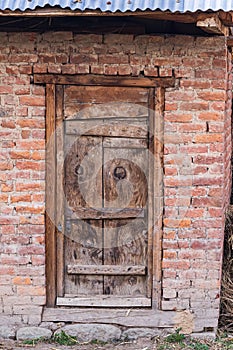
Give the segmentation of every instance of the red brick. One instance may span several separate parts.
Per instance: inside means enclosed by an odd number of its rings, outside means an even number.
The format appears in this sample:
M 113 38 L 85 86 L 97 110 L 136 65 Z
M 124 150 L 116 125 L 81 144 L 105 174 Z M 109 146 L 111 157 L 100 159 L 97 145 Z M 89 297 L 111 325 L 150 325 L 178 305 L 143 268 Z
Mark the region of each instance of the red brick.
M 193 158 L 194 163 L 199 164 L 208 164 L 210 165 L 214 163 L 222 163 L 223 161 L 223 157 L 221 156 L 215 156 L 201 155 L 197 155 L 197 156 Z
M 164 226 L 167 227 L 189 227 L 191 224 L 191 220 L 189 219 L 173 219 L 165 218 L 164 221 Z
M 221 197 L 222 195 L 223 189 L 218 187 L 216 188 L 210 188 L 208 194 L 209 197 Z
M 40 183 L 16 183 L 16 190 L 17 192 L 32 191 L 40 191 L 44 189 L 44 185 Z
M 45 265 L 45 255 L 33 255 L 32 258 L 32 265 L 37 266 L 41 265 Z
M 166 259 L 176 259 L 177 257 L 177 252 L 175 251 L 167 251 L 165 250 L 163 254 L 163 258 Z
M 19 68 L 19 72 L 22 74 L 28 74 L 28 75 L 32 74 L 32 66 L 28 65 L 20 65 Z
M 200 70 L 196 70 L 195 74 L 196 78 L 204 78 L 208 80 L 209 79 L 211 80 L 218 79 L 216 80 L 220 79 L 225 78 L 225 70 L 223 69 L 212 70 L 208 69 L 198 69 Z
M 209 103 L 205 101 L 201 102 L 182 102 L 180 105 L 180 109 L 184 111 L 188 111 L 195 110 L 199 111 L 202 110 L 208 110 L 209 108 Z
M 221 133 L 219 132 L 223 133 L 224 131 L 224 124 L 222 123 L 210 123 L 212 122 L 208 123 L 209 131 L 209 132 L 214 133 Z
M 21 134 L 22 139 L 29 139 L 31 136 L 31 131 L 29 130 L 23 130 L 22 129 Z
M 117 75 L 118 73 L 118 65 L 104 65 L 104 74 L 107 75 Z
M 45 287 L 37 286 L 23 286 L 19 285 L 18 287 L 17 285 L 17 294 L 20 296 L 38 296 L 36 295 L 41 296 L 45 295 Z
M 13 92 L 13 87 L 11 86 L 4 85 L 0 85 L 0 94 L 12 94 Z
M 62 68 L 62 73 L 65 74 L 75 74 L 76 72 L 76 68 L 75 64 L 65 64 L 67 65 L 63 65 Z
M 165 178 L 164 183 L 165 186 L 173 187 L 180 186 L 191 186 L 192 184 L 192 179 L 187 177 L 184 179 L 180 179 L 179 177 L 175 178 L 176 177 L 172 178 Z
M 11 120 L 3 120 L 1 124 L 1 125 L 3 128 L 7 128 L 14 129 L 15 127 L 15 122 Z
M 207 153 L 208 151 L 208 146 L 204 145 L 200 144 L 202 145 L 197 145 L 193 144 L 195 145 L 182 145 L 180 146 L 180 150 L 181 154 L 192 154 L 203 153 Z
M 44 160 L 45 158 L 45 152 L 41 151 L 34 151 L 36 152 L 32 152 L 31 157 L 31 159 L 36 160 Z
M 39 62 L 42 63 L 56 63 L 55 60 L 55 55 L 51 53 L 45 53 L 43 54 L 39 54 L 38 59 Z
M 218 185 L 222 185 L 223 181 L 221 177 L 219 176 L 210 177 L 204 176 L 206 177 L 194 177 L 192 184 L 195 186 L 203 186 Z
M 15 87 L 14 91 L 15 95 L 28 95 L 30 92 L 30 87 L 24 87 L 18 86 L 20 87 Z
M 225 101 L 220 101 L 216 102 L 210 102 L 209 104 L 210 110 L 217 111 L 224 111 L 225 109 Z
M 214 144 L 210 144 L 209 147 L 210 152 L 217 152 L 221 153 L 224 152 L 225 149 L 224 144 L 220 143 L 212 143 Z
M 164 170 L 164 172 L 166 176 L 177 175 L 177 169 L 173 168 L 171 168 L 165 167 Z
M 178 108 L 178 103 L 174 102 L 172 102 L 165 100 L 165 111 L 176 111 Z
M 219 91 L 215 92 L 211 91 L 202 91 L 197 93 L 198 97 L 199 98 L 203 100 L 210 101 L 220 101 L 225 100 L 226 96 L 226 95 L 225 91 Z
M 9 161 L 0 161 L 0 171 L 4 171 L 8 170 L 8 171 L 13 169 L 13 163 Z
M 164 229 L 163 238 L 165 239 L 169 239 L 174 240 L 176 235 L 176 231 L 167 231 L 167 233 Z
M 158 68 L 156 67 L 146 67 L 144 70 L 144 75 L 146 76 L 157 77 L 158 75 Z
M 165 68 L 159 67 L 159 76 L 162 77 L 172 77 L 173 75 L 173 69 L 171 68 Z
M 204 89 L 209 89 L 211 86 L 211 82 L 207 80 L 191 79 L 181 79 L 180 84 L 181 87 L 187 88 Z
M 10 153 L 10 157 L 13 159 L 29 159 L 30 157 L 30 151 L 11 151 Z
M 165 113 L 165 121 L 174 122 L 184 123 L 191 122 L 193 117 L 192 114 L 174 114 L 176 113 L 171 114 Z
M 36 96 L 38 97 L 32 96 L 22 96 L 20 97 L 19 98 L 20 104 L 30 106 L 44 106 L 45 104 L 45 98 L 41 96 Z
M 90 72 L 90 66 L 87 64 L 77 64 L 75 70 L 77 74 L 89 74 Z
M 222 198 L 220 197 L 197 197 L 199 198 L 194 198 L 192 199 L 192 203 L 194 206 L 205 207 L 212 206 L 221 207 L 222 205 Z
M 11 197 L 11 201 L 12 203 L 23 202 L 31 202 L 31 195 L 27 194 L 23 195 L 12 195 Z
M 48 69 L 47 67 L 48 73 L 56 74 L 60 74 L 61 72 L 61 65 L 55 64 L 48 64 Z
M 34 64 L 33 67 L 33 72 L 36 73 L 47 73 L 48 66 L 47 64 L 43 64 L 39 63 L 41 64 Z
M 45 127 L 45 122 L 44 120 L 40 120 L 35 118 L 28 118 L 26 119 L 22 118 L 17 120 L 17 124 L 22 128 L 35 128 L 44 129 Z
M 13 184 L 11 183 L 2 183 L 1 186 L 1 191 L 4 192 L 9 192 L 13 191 Z
M 12 281 L 13 284 L 16 285 L 28 285 L 32 284 L 32 281 L 30 277 L 24 277 L 16 276 L 18 277 L 14 277 Z
M 210 216 L 213 217 L 221 217 L 223 214 L 223 210 L 220 208 L 209 208 L 208 211 Z
M 193 170 L 193 174 L 196 175 L 208 173 L 209 168 L 206 166 L 195 166 L 195 168 Z
M 19 71 L 19 67 L 12 65 L 14 66 L 7 66 L 6 69 L 6 73 L 12 75 L 18 75 Z
M 69 57 L 67 53 L 56 53 L 55 58 L 56 62 L 56 66 L 57 68 L 62 66 L 60 65 L 62 64 L 67 64 L 69 61 Z
M 131 67 L 128 65 L 119 65 L 118 67 L 118 71 L 119 75 L 130 75 L 132 72 Z M 145 74 L 145 71 L 144 72 Z
M 195 136 L 194 139 L 196 143 L 208 143 L 223 142 L 223 135 L 219 133 L 214 133 L 210 134 L 206 133 L 207 134 L 200 134 Z
M 99 55 L 99 63 L 102 64 L 127 64 L 129 61 L 129 59 L 127 55 L 123 55 L 117 54 L 119 55 Z M 92 62 L 95 63 L 97 62 Z
M 0 216 L 0 225 L 11 225 L 16 224 L 16 226 L 19 222 L 19 218 L 15 216 L 2 216 L 4 215 Z
M 91 73 L 94 74 L 104 74 L 104 67 L 101 65 L 91 65 Z
M 190 262 L 188 261 L 182 260 L 184 261 L 175 261 L 167 260 L 162 262 L 162 268 L 165 269 L 169 269 L 182 270 L 186 270 L 190 268 Z
M 31 254 L 36 255 L 40 255 L 44 254 L 45 250 L 44 252 L 44 247 L 40 245 L 30 245 L 26 246 L 23 246 L 19 247 L 18 252 L 21 255 L 26 255 Z
M 214 219 L 210 218 L 212 219 L 198 220 L 193 221 L 193 227 L 196 228 L 202 227 L 203 228 L 221 228 L 223 226 L 222 223 L 222 218 L 218 219 Z
M 8 58 L 10 63 L 36 63 L 38 60 L 38 56 L 35 54 L 13 54 L 8 56 L 10 57 Z
M 189 124 L 179 125 L 178 130 L 181 132 L 188 132 L 192 133 L 205 132 L 206 130 L 206 124 L 204 123 L 187 123 Z
M 43 140 L 32 141 L 30 140 L 27 140 L 23 141 L 18 141 L 17 140 L 16 145 L 18 149 L 33 150 L 44 150 L 45 148 L 45 141 Z
M 70 57 L 70 63 L 73 64 L 94 64 L 98 63 L 98 57 L 99 56 L 90 54 L 84 55 L 86 54 L 72 54 Z M 105 61 L 107 62 L 100 62 L 101 63 L 116 63 L 114 62 L 109 62 Z M 106 55 L 106 59 L 107 61 L 107 57 L 110 57 Z M 115 57 L 114 55 L 113 57 Z M 101 61 L 101 59 L 99 60 Z
M 0 203 L 7 203 L 8 201 L 8 195 L 6 194 L 0 194 Z
M 181 209 L 180 207 L 179 211 L 179 215 L 190 218 L 194 218 L 203 217 L 204 215 L 204 213 L 205 209 L 201 208 L 189 208 Z
M 170 198 L 164 198 L 164 202 L 166 206 L 180 206 L 178 207 L 183 206 L 188 207 L 190 204 L 190 200 L 191 200 L 189 196 L 185 197 L 178 197 L 178 196 L 174 198 L 168 197 Z

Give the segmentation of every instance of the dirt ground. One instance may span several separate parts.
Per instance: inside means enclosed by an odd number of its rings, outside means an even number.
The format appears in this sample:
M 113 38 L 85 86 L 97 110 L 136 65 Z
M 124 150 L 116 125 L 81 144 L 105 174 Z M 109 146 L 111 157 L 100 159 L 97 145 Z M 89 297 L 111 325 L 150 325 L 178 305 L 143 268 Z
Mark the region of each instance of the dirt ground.
M 93 344 L 89 343 L 85 344 L 78 344 L 70 346 L 66 345 L 62 345 L 55 343 L 46 343 L 40 342 L 37 344 L 24 344 L 23 342 L 19 342 L 11 340 L 4 341 L 0 341 L 0 349 L 5 350 L 186 350 L 190 349 L 197 350 L 228 350 L 233 349 L 233 340 L 232 335 L 224 338 L 220 338 L 215 341 L 211 340 L 194 340 L 188 337 L 186 337 L 179 342 L 177 342 L 178 338 L 173 339 L 172 343 L 165 338 L 154 338 L 156 339 L 141 338 L 136 341 L 123 341 L 118 343 L 98 344 Z
M 146 339 L 139 339 L 136 341 L 121 342 L 116 344 L 112 343 L 102 345 L 100 344 L 81 344 L 69 346 L 54 344 L 39 343 L 34 345 L 26 345 L 21 342 L 11 341 L 0 341 L 0 349 L 9 350 L 157 350 L 156 344 L 154 340 Z

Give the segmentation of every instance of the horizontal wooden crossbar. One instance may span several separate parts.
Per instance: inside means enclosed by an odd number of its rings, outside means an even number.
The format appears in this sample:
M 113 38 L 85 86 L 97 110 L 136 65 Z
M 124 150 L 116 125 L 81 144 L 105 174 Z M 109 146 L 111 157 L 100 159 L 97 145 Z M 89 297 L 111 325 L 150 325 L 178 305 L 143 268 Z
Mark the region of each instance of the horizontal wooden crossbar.
M 78 297 L 58 297 L 57 300 L 57 306 L 69 306 L 92 307 L 150 307 L 151 305 L 151 298 L 141 297 L 134 296 L 136 297 L 128 296 L 120 296 L 120 297 L 109 295 L 99 295 L 101 296 Z
M 121 210 L 117 208 L 114 209 L 110 208 L 79 208 L 75 210 L 75 218 L 80 219 L 91 219 L 95 220 L 108 219 L 118 219 L 137 218 L 143 218 L 145 215 L 145 210 L 141 208 L 125 208 Z
M 70 274 L 92 275 L 145 275 L 146 273 L 146 267 L 137 265 L 133 266 L 109 265 L 67 265 L 67 273 Z

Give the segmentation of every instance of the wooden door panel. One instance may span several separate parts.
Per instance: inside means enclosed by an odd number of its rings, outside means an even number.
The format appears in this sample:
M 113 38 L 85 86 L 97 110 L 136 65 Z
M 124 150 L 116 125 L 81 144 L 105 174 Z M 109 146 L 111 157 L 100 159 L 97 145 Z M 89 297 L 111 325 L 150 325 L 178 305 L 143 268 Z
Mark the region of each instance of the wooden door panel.
M 124 220 L 121 219 L 117 220 L 105 220 L 104 225 L 104 263 L 111 265 L 128 266 L 135 265 L 144 267 L 147 271 L 147 223 L 145 219 Z M 130 296 L 128 295 L 134 296 L 138 295 L 142 296 L 146 296 L 146 276 L 137 276 L 133 274 L 129 276 L 104 276 L 104 294 L 123 295 Z
M 147 149 L 121 148 L 110 148 L 106 147 L 103 152 L 104 166 L 103 174 L 104 188 L 104 207 L 127 208 L 145 208 L 147 204 L 148 192 L 148 153 Z
M 70 136 L 65 136 L 65 143 L 68 138 L 69 149 L 68 148 L 64 163 L 65 173 L 64 185 L 65 189 L 65 197 L 68 205 L 74 213 L 81 208 L 97 207 L 102 208 L 102 140 L 98 137 L 83 136 L 81 137 L 72 139 L 73 143 L 70 146 Z
M 127 121 L 126 119 L 115 118 L 114 120 L 102 119 L 98 120 L 98 124 L 96 120 L 81 121 L 76 119 L 70 120 L 65 122 L 66 128 L 66 134 L 73 134 L 78 136 L 83 135 L 95 136 L 102 137 L 100 136 L 107 137 L 129 137 L 136 138 L 134 137 L 143 138 L 148 138 L 148 133 L 147 118 L 135 118 L 132 120 Z
M 148 226 L 149 166 L 148 140 L 149 128 L 149 113 L 148 109 L 149 93 L 148 88 L 126 87 L 69 86 L 64 86 L 64 98 L 62 107 L 64 124 L 64 176 L 63 185 L 65 197 L 64 206 L 65 223 L 64 256 L 64 294 L 57 299 L 57 305 L 95 306 L 106 307 L 115 305 L 120 307 L 129 306 L 139 307 L 151 305 L 151 288 L 148 288 L 148 274 L 149 269 L 148 244 L 150 240 Z
M 64 114 L 64 119 L 70 120 L 67 118 L 74 118 L 79 120 L 100 119 L 107 119 L 124 118 L 128 118 L 147 117 L 148 113 L 148 105 L 147 101 L 143 102 L 136 101 L 136 98 L 134 102 L 122 102 L 124 101 L 116 102 L 110 102 L 105 104 L 99 103 L 79 103 L 73 104 L 69 103 L 69 105 L 65 107 Z
M 83 265 L 101 265 L 103 257 L 102 242 L 102 220 L 89 220 L 87 221 L 81 220 L 71 222 L 66 232 L 65 245 L 65 256 L 66 266 Z M 67 273 L 66 269 L 65 280 L 65 294 L 82 295 L 97 295 L 103 293 L 103 276 L 84 275 Z
M 146 139 L 125 138 L 121 137 L 122 138 L 105 137 L 103 140 L 103 147 L 108 148 L 124 149 L 124 148 L 128 149 L 132 148 L 135 149 L 139 148 L 140 149 L 147 149 L 148 145 L 148 140 Z
M 82 86 L 74 86 L 73 85 L 65 87 L 64 102 L 64 111 L 65 117 L 73 117 L 78 112 L 77 107 L 82 108 L 86 104 L 85 108 L 91 105 L 102 104 L 121 103 L 142 103 L 146 106 L 148 99 L 148 94 L 147 89 L 134 87 L 130 88 L 130 87 L 125 88 L 123 87 L 110 87 Z M 112 112 L 109 114 L 112 115 Z

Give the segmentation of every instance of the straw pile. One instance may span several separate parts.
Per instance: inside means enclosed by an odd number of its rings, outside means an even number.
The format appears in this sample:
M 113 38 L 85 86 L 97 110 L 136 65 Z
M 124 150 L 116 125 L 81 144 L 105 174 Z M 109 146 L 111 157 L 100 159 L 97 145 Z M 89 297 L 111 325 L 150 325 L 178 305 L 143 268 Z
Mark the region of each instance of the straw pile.
M 224 247 L 223 265 L 222 276 L 221 299 L 220 317 L 219 324 L 220 328 L 224 331 L 233 333 L 233 204 L 228 209 L 226 216 Z

